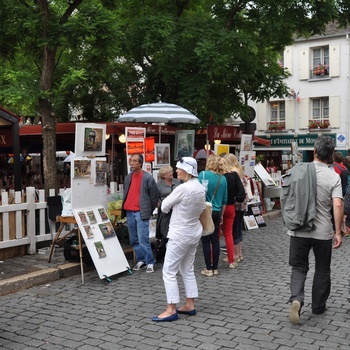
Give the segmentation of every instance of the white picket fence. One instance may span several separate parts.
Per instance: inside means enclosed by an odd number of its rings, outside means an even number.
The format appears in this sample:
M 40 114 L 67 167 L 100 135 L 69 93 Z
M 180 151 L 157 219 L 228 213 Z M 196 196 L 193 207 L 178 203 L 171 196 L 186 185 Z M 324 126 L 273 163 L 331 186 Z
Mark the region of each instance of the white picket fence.
M 7 248 L 27 245 L 27 254 L 35 254 L 37 250 L 36 246 L 38 242 L 50 241 L 56 234 L 56 222 L 49 220 L 46 209 L 48 208 L 44 190 L 37 190 L 33 187 L 26 187 L 25 195 L 20 191 L 1 192 L 0 215 L 0 250 Z M 110 193 L 119 193 L 117 183 L 113 182 L 110 185 Z M 49 190 L 49 196 L 55 196 L 55 190 Z M 60 193 L 64 190 L 62 189 Z

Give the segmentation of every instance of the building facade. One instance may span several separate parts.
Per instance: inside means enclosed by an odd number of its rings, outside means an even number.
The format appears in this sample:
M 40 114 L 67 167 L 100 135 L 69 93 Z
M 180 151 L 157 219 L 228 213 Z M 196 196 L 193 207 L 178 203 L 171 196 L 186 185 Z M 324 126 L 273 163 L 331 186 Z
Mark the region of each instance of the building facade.
M 313 157 L 313 142 L 320 135 L 328 135 L 335 139 L 337 150 L 344 152 L 350 147 L 349 138 L 350 68 L 350 27 L 343 30 L 337 29 L 335 25 L 329 25 L 324 36 L 314 36 L 308 39 L 296 39 L 291 46 L 285 48 L 281 65 L 288 69 L 291 76 L 285 80 L 289 90 L 289 95 L 282 99 L 274 98 L 264 103 L 256 104 L 257 116 L 257 128 L 256 135 L 268 138 L 271 142 L 271 148 L 256 148 L 257 153 L 264 154 L 265 158 L 263 164 L 273 160 L 283 170 L 287 170 L 295 160 L 292 156 L 292 142 L 294 147 L 296 143 L 299 154 L 303 161 L 310 161 Z

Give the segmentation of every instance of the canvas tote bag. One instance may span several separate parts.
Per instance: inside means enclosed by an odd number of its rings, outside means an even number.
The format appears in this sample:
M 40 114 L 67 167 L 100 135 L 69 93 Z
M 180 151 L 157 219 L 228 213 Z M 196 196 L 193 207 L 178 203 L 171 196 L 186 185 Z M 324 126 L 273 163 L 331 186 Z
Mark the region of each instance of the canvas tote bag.
M 217 184 L 210 202 L 206 201 L 206 207 L 200 216 L 199 219 L 203 227 L 203 229 L 202 236 L 206 236 L 211 234 L 214 232 L 215 228 L 212 217 L 212 202 L 216 194 L 222 175 L 221 175 L 219 179 Z

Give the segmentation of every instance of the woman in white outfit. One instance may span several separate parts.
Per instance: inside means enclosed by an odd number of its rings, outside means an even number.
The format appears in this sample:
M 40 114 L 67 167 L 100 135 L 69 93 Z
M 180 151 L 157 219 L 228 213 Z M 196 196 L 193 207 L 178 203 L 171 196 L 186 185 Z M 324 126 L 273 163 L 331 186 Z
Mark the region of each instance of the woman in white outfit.
M 203 228 L 199 220 L 200 215 L 206 207 L 205 202 L 205 187 L 198 182 L 197 163 L 195 159 L 191 157 L 183 157 L 176 165 L 177 178 L 183 181 L 184 183 L 175 188 L 171 194 L 163 200 L 161 210 L 166 213 L 172 209 L 172 213 L 169 227 L 167 248 L 163 268 L 163 279 L 165 287 L 167 302 L 167 307 L 164 312 L 151 319 L 156 322 L 166 322 L 178 320 L 178 314 L 184 314 L 192 316 L 196 314 L 194 306 L 194 298 L 198 297 L 198 289 L 194 271 L 194 263 L 197 247 L 201 237 Z M 179 289 L 177 281 L 177 273 L 181 274 L 183 280 L 186 296 L 186 304 L 179 309 L 176 309 L 176 304 L 180 302 Z

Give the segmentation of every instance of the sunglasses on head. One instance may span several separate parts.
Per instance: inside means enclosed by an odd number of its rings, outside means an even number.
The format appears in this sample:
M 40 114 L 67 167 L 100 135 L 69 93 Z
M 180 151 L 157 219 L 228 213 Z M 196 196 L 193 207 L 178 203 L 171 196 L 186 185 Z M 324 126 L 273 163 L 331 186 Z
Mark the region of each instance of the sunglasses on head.
M 193 168 L 195 167 L 193 165 L 189 163 L 184 160 L 182 159 L 184 158 L 181 158 L 179 159 L 180 163 L 184 163 L 189 165 Z

